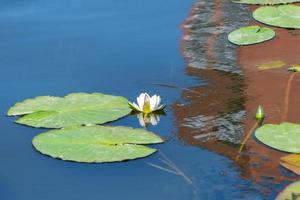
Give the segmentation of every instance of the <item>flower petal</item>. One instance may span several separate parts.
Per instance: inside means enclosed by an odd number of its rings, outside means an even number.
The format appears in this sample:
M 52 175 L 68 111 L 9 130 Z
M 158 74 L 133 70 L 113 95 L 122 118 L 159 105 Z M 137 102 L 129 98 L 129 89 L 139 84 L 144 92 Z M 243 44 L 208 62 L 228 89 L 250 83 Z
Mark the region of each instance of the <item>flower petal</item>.
M 131 108 L 131 109 L 141 112 L 141 111 L 136 103 L 132 102 L 134 103 L 128 102 L 128 104 Z
M 155 108 L 158 109 L 161 102 L 161 97 L 159 96 L 157 96 L 157 99 Z
M 150 95 L 148 93 L 144 93 L 144 95 L 148 97 L 150 99 L 151 99 Z
M 151 98 L 146 92 L 145 94 L 144 102 L 143 109 L 142 107 L 143 112 L 147 114 L 147 113 L 151 113 L 152 112 L 151 107 L 151 102 L 150 104 Z
M 143 109 L 144 103 L 146 93 L 142 93 L 138 96 L 140 97 L 137 97 L 137 102 L 138 106 L 142 112 Z
M 157 95 L 153 95 L 150 100 L 150 107 L 151 111 L 155 110 L 157 103 Z
M 134 101 L 133 104 L 133 105 L 136 110 L 141 111 L 142 111 L 139 107 Z
M 153 112 L 155 111 L 159 111 L 164 109 L 165 107 L 165 105 L 161 105 L 157 107 Z

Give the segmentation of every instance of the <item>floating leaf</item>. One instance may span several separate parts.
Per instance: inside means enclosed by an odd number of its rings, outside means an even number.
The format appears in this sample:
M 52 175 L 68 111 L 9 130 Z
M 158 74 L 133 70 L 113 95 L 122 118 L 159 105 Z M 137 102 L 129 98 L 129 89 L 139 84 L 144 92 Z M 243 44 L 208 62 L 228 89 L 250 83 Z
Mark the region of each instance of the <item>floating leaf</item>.
M 282 151 L 294 153 L 300 153 L 300 126 L 299 124 L 287 123 L 283 123 L 278 125 L 274 124 L 267 124 L 257 129 L 255 135 L 258 140 L 267 145 L 271 147 Z
M 296 200 L 300 198 L 300 181 L 296 181 L 298 182 L 295 182 L 287 186 L 283 191 L 279 193 L 275 200 Z
M 292 65 L 292 67 L 287 69 L 289 70 L 288 71 L 296 72 L 300 72 L 300 65 Z
M 292 155 L 285 156 L 280 158 L 281 160 L 280 164 L 284 167 L 293 172 L 299 175 L 300 175 L 300 154 L 290 154 Z
M 266 5 L 267 5 L 284 4 L 298 2 L 300 2 L 300 0 L 232 0 L 232 2 L 236 3 L 249 4 Z
M 141 145 L 146 144 L 162 143 L 164 141 L 155 134 L 144 129 L 135 129 L 127 127 L 91 126 L 85 127 L 70 127 L 58 130 L 49 131 L 36 136 L 33 140 L 33 144 L 36 149 L 42 153 L 50 156 L 54 158 L 71 161 L 92 163 L 93 162 L 111 162 L 127 160 L 139 158 L 147 156 L 155 152 L 157 150 Z
M 246 26 L 233 31 L 228 35 L 228 40 L 233 43 L 237 45 L 247 45 L 259 43 L 269 40 L 275 37 L 275 33 L 272 29 L 264 27 L 256 26 Z
M 291 5 L 270 6 L 264 6 L 257 9 L 253 12 L 253 17 L 258 21 L 269 25 L 286 28 L 300 28 L 300 7 L 295 5 Z
M 15 105 L 8 112 L 8 116 L 25 115 L 16 121 L 18 123 L 36 127 L 54 128 L 58 128 L 77 125 L 100 124 L 115 120 L 126 115 L 131 111 L 127 103 L 127 99 L 119 96 L 105 95 L 100 93 L 86 94 L 88 93 L 75 93 L 67 95 L 63 98 L 59 97 L 45 96 L 37 97 L 33 99 L 29 99 Z
M 274 61 L 266 63 L 265 63 L 258 65 L 257 64 L 258 69 L 262 70 L 266 70 L 271 69 L 281 68 L 287 64 L 282 61 L 278 60 L 279 61 Z
M 284 162 L 280 162 L 280 165 L 289 170 L 298 175 L 300 175 L 300 168 L 293 165 L 291 165 L 288 163 Z
M 300 154 L 291 154 L 280 158 L 282 162 L 284 162 L 288 163 L 292 165 L 294 165 L 298 167 L 300 167 Z

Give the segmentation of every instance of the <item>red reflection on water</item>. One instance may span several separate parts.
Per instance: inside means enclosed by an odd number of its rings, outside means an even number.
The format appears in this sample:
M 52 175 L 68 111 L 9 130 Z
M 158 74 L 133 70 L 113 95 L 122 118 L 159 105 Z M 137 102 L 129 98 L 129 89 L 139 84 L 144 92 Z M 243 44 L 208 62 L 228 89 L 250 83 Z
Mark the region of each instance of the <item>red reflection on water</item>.
M 195 69 L 187 66 L 186 74 L 208 80 L 208 86 L 188 88 L 197 92 L 185 91 L 182 92 L 182 99 L 187 101 L 183 103 L 178 102 L 173 105 L 175 117 L 175 123 L 178 129 L 178 136 L 186 142 L 192 145 L 199 146 L 223 155 L 235 161 L 241 170 L 241 176 L 248 179 L 259 182 L 264 181 L 264 177 L 272 177 L 271 182 L 280 182 L 284 180 L 295 180 L 295 177 L 288 177 L 280 173 L 279 158 L 286 154 L 268 147 L 259 142 L 254 139 L 251 133 L 255 126 L 254 116 L 258 105 L 262 105 L 265 109 L 266 117 L 264 123 L 279 123 L 284 121 L 300 123 L 300 111 L 299 107 L 300 103 L 300 74 L 294 75 L 286 70 L 293 64 L 300 64 L 300 31 L 274 28 L 277 34 L 276 38 L 267 42 L 238 48 L 237 55 L 237 60 L 239 67 L 241 67 L 244 75 L 231 74 L 210 69 L 209 63 L 213 63 L 216 58 L 214 50 L 215 42 L 219 32 L 217 31 L 209 36 L 205 45 L 206 49 L 204 57 L 207 59 L 207 69 Z M 243 132 L 241 140 L 239 144 L 232 144 L 221 141 L 213 137 L 205 141 L 199 140 L 202 136 L 206 136 L 215 131 L 214 119 L 228 113 L 234 113 L 240 110 L 246 110 L 246 115 L 240 123 L 243 127 Z M 212 18 L 216 25 L 222 25 L 222 7 L 223 1 L 216 1 L 216 5 L 213 12 Z M 193 23 L 193 16 L 199 11 L 198 4 L 197 7 L 193 7 L 189 18 L 183 25 L 184 32 L 183 39 L 189 38 L 191 31 L 188 25 Z M 266 70 L 259 70 L 256 66 L 278 60 L 282 61 L 287 64 L 282 68 Z M 186 126 L 186 121 L 197 116 L 203 116 L 201 123 L 205 121 L 204 127 L 194 127 Z

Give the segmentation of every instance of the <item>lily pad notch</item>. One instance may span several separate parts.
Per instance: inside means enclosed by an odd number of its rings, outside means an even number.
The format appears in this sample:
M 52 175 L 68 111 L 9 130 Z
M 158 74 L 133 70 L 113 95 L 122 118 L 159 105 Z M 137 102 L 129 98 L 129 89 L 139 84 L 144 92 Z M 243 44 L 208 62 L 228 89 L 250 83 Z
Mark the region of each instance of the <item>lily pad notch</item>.
M 255 44 L 263 42 L 270 40 L 274 38 L 276 34 L 272 29 L 266 27 L 256 26 L 247 26 L 235 30 L 231 32 L 228 36 L 228 40 L 232 43 L 238 45 L 248 45 Z

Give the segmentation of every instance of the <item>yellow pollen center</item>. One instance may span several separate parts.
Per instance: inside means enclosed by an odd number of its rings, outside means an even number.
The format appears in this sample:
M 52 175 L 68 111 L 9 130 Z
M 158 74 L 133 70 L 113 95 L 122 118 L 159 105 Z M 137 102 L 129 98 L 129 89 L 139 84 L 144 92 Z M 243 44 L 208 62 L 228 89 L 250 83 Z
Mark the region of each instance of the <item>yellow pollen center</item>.
M 150 100 L 148 96 L 146 95 L 144 99 L 143 112 L 147 114 L 151 112 L 150 104 Z

